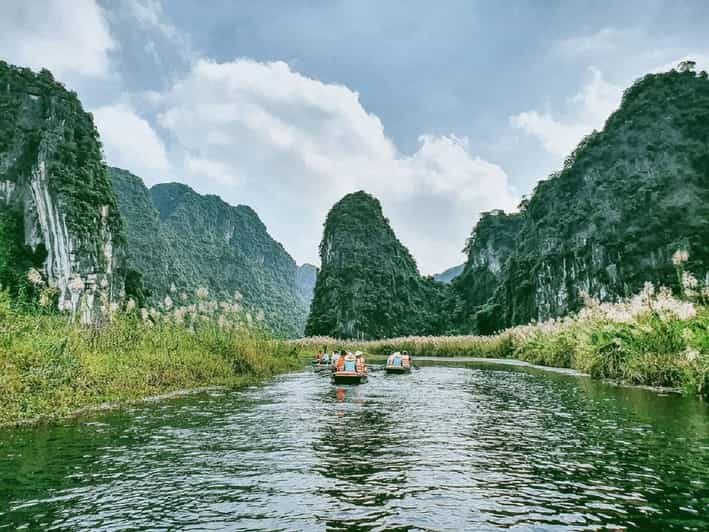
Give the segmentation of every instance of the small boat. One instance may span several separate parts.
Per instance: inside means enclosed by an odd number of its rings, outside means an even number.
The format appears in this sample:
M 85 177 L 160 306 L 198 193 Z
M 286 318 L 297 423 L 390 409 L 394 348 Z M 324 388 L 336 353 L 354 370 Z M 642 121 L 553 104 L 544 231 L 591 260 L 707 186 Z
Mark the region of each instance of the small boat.
M 385 369 L 386 373 L 391 374 L 400 374 L 409 373 L 411 370 L 411 358 L 407 352 L 399 353 L 401 352 L 394 352 L 388 357 Z
M 331 356 L 327 353 L 319 352 L 311 362 L 311 366 L 315 372 L 319 372 L 329 370 L 332 368 L 331 360 Z
M 336 384 L 361 384 L 367 382 L 368 378 L 368 373 L 363 355 L 359 353 L 348 353 L 338 359 L 332 375 L 332 382 Z

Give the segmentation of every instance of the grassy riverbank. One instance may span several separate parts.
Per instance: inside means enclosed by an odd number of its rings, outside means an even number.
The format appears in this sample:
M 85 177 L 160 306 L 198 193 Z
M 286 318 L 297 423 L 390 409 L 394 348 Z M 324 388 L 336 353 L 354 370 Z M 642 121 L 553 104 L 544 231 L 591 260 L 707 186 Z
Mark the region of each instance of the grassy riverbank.
M 408 350 L 413 356 L 464 356 L 490 358 L 514 358 L 535 364 L 576 369 L 597 378 L 610 379 L 641 385 L 678 387 L 689 393 L 709 394 L 709 308 L 701 298 L 695 301 L 678 300 L 665 290 L 656 291 L 650 284 L 642 293 L 625 302 L 605 305 L 589 299 L 585 308 L 575 316 L 562 319 L 512 328 L 491 336 L 408 337 L 362 342 L 350 342 L 324 337 L 305 338 L 296 342 L 301 350 L 313 350 L 325 345 L 332 349 L 342 348 L 376 354 L 388 354 L 393 351 Z
M 299 366 L 295 348 L 283 342 L 274 340 L 257 328 L 225 326 L 216 319 L 203 319 L 189 327 L 158 316 L 148 319 L 141 318 L 139 313 L 114 314 L 110 322 L 100 327 L 81 327 L 66 315 L 46 313 L 30 313 L 15 309 L 7 296 L 0 291 L 0 426 L 64 417 L 80 409 L 110 403 L 121 403 L 185 389 L 209 386 L 234 386 L 291 370 Z

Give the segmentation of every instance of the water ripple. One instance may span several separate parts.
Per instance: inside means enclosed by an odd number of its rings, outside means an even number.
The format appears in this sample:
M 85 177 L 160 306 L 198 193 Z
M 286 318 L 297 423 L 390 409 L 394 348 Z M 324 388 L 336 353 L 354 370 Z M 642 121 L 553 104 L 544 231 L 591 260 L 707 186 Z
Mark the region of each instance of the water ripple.
M 610 529 L 705 530 L 709 525 L 709 410 L 700 401 L 602 385 L 583 379 L 510 368 L 428 366 L 408 376 L 390 377 L 375 373 L 367 385 L 337 391 L 325 377 L 306 372 L 282 377 L 267 385 L 231 393 L 212 393 L 110 413 L 95 421 L 0 433 L 0 527 L 87 530 L 205 530 L 460 530 L 606 530 Z

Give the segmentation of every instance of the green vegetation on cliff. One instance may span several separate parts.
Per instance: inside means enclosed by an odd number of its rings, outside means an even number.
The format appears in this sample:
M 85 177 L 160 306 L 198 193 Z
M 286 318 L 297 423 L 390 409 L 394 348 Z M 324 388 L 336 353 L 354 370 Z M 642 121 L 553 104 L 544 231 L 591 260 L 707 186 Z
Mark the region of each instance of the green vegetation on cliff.
M 99 302 L 92 294 L 98 285 L 108 286 L 106 292 L 112 301 L 119 299 L 123 291 L 122 226 L 111 184 L 102 158 L 101 147 L 91 114 L 85 112 L 76 94 L 57 82 L 47 69 L 35 74 L 30 69 L 14 67 L 0 60 L 0 204 L 2 208 L 0 219 L 0 282 L 17 297 L 31 291 L 26 278 L 27 270 L 34 267 L 52 289 L 45 292 L 55 305 L 83 306 L 87 317 L 96 314 L 91 306 Z M 69 287 L 70 279 L 84 287 L 72 296 Z
M 28 294 L 33 290 L 27 279 L 26 274 L 31 268 L 40 268 L 45 256 L 43 246 L 34 251 L 24 243 L 23 215 L 21 211 L 14 207 L 8 207 L 0 213 L 0 287 L 8 290 L 15 296 L 26 302 Z
M 562 170 L 539 183 L 531 197 L 521 203 L 519 213 L 489 212 L 482 215 L 466 245 L 467 260 L 460 275 L 448 287 L 421 277 L 408 251 L 399 243 L 383 215 L 378 201 L 362 192 L 345 196 L 328 214 L 320 250 L 322 262 L 306 334 L 346 338 L 379 338 L 413 334 L 479 333 L 490 334 L 512 326 L 573 314 L 583 307 L 585 296 L 604 302 L 621 301 L 640 291 L 646 282 L 668 287 L 678 294 L 683 288 L 671 257 L 678 249 L 688 252 L 689 262 L 683 266 L 703 279 L 709 270 L 709 125 L 709 81 L 706 74 L 684 69 L 645 76 L 626 91 L 619 109 L 609 117 L 602 131 L 589 134 L 567 159 Z
M 513 325 L 565 315 L 580 309 L 584 292 L 603 301 L 617 300 L 635 294 L 646 281 L 679 289 L 670 257 L 678 248 L 690 251 L 688 268 L 702 276 L 709 270 L 709 134 L 709 82 L 706 74 L 687 71 L 646 75 L 625 92 L 620 108 L 608 118 L 603 130 L 587 136 L 567 159 L 562 170 L 539 183 L 530 199 L 522 204 L 520 214 L 492 213 L 482 218 L 474 230 L 467 249 L 469 256 L 464 273 L 453 285 L 464 304 L 458 325 L 461 330 L 487 333 Z
M 128 246 L 128 264 L 131 270 L 141 272 L 146 294 L 155 306 L 168 295 L 179 305 L 191 301 L 197 288 L 206 288 L 213 298 L 223 301 L 237 300 L 257 314 L 262 310 L 266 322 L 277 332 L 291 336 L 302 334 L 308 307 L 296 285 L 297 266 L 281 244 L 272 239 L 263 223 L 252 209 L 242 205 L 233 207 L 216 196 L 198 194 L 186 185 L 175 183 L 157 185 L 148 190 L 140 178 L 124 170 L 110 168 L 111 176 L 125 223 Z
M 16 67 L 0 60 L 0 181 L 17 193 L 24 181 L 43 166 L 50 192 L 56 194 L 61 203 L 68 226 L 79 234 L 95 232 L 100 219 L 101 206 L 109 206 L 108 219 L 109 225 L 115 235 L 120 235 L 121 220 L 116 208 L 116 202 L 105 166 L 102 161 L 101 144 L 91 114 L 84 111 L 76 94 L 55 80 L 50 72 L 44 69 L 38 74 L 29 69 Z M 6 189 L 8 198 L 13 194 Z
M 515 248 L 516 239 L 524 217 L 520 214 L 508 214 L 497 210 L 491 212 L 483 213 L 466 245 L 465 250 L 468 258 L 461 273 L 453 282 L 454 299 L 458 302 L 458 315 L 450 316 L 457 321 L 459 329 L 467 331 L 476 331 L 484 334 L 493 332 L 500 327 L 495 318 L 497 308 L 493 305 L 480 305 L 488 302 L 502 281 L 503 268 Z M 476 312 L 471 313 L 470 310 L 475 308 Z
M 125 229 L 127 244 L 127 253 L 128 273 L 126 281 L 126 290 L 129 296 L 135 298 L 139 305 L 144 305 L 151 294 L 157 299 L 164 298 L 169 292 L 171 279 L 180 277 L 179 265 L 173 248 L 161 225 L 159 213 L 153 204 L 148 191 L 141 179 L 125 170 L 109 167 L 108 171 L 118 202 Z
M 318 276 L 306 330 L 307 335 L 328 335 L 344 338 L 379 338 L 392 335 L 425 334 L 439 330 L 439 308 L 443 294 L 439 283 L 421 277 L 414 260 L 408 251 L 398 240 L 383 214 L 379 201 L 367 193 L 360 191 L 346 196 L 331 209 L 326 220 L 323 238 L 320 246 L 321 270 Z

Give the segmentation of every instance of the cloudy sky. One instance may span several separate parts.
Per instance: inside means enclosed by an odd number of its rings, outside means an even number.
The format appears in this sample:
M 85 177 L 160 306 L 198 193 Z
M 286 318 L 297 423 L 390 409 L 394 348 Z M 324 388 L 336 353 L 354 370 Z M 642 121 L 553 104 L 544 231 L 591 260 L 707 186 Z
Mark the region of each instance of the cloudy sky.
M 216 193 L 230 203 L 251 205 L 298 262 L 318 263 L 317 248 L 326 211 L 344 194 L 363 188 L 378 197 L 399 238 L 414 254 L 423 273 L 434 273 L 463 261 L 461 250 L 479 213 L 496 208 L 510 209 L 542 179 L 555 170 L 583 136 L 601 125 L 618 105 L 623 89 L 644 73 L 666 69 L 689 56 L 705 67 L 709 62 L 709 3 L 676 1 L 600 2 L 356 0 L 248 1 L 226 0 L 1 0 L 0 5 L 0 57 L 12 63 L 51 70 L 57 78 L 79 94 L 86 108 L 94 113 L 108 163 L 128 169 L 150 184 L 180 180 L 202 193 Z

